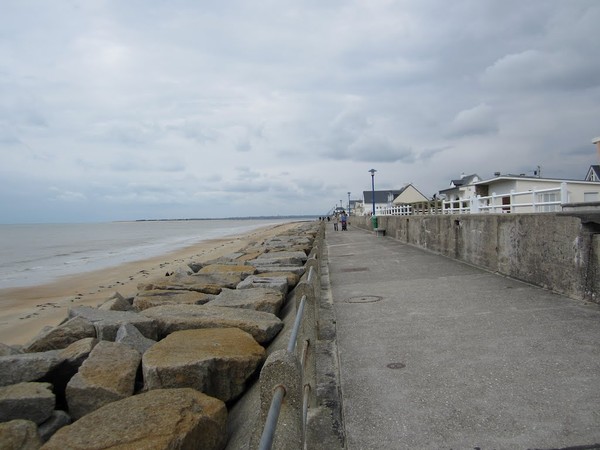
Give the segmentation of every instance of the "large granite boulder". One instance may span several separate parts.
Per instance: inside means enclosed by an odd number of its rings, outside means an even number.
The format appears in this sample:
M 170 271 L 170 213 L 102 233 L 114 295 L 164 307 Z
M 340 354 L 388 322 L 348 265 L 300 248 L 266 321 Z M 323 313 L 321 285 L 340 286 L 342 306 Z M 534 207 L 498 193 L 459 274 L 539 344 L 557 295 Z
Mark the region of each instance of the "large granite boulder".
M 141 359 L 140 353 L 127 345 L 113 342 L 101 341 L 94 348 L 77 373 L 68 383 L 66 389 L 66 397 L 70 415 L 74 418 L 79 418 L 109 403 L 131 396 L 134 392 L 136 375 Z
M 258 277 L 264 277 L 268 278 L 277 277 L 286 277 L 288 285 L 288 290 L 290 290 L 297 285 L 302 274 L 303 273 L 298 273 L 294 271 L 288 271 L 275 269 L 275 270 L 264 272 L 257 273 L 255 276 Z
M 188 290 L 147 290 L 145 291 L 140 291 L 134 299 L 133 304 L 136 309 L 140 311 L 156 306 L 174 304 L 204 304 L 211 300 L 214 296 L 200 292 Z
M 42 443 L 38 434 L 36 425 L 34 422 L 27 420 L 20 419 L 2 423 L 0 423 L 0 445 L 3 450 L 38 450 Z
M 228 272 L 226 273 L 214 273 L 206 274 L 196 273 L 189 275 L 176 275 L 159 278 L 148 283 L 142 283 L 138 285 L 138 291 L 159 290 L 186 290 L 199 292 L 216 295 L 224 288 L 234 288 L 243 278 L 240 273 Z
M 171 334 L 148 350 L 143 356 L 142 365 L 146 390 L 154 389 L 190 387 L 227 402 L 236 398 L 244 391 L 246 382 L 265 358 L 265 350 L 247 333 L 237 328 L 203 329 L 179 331 Z
M 264 312 L 215 306 L 199 305 L 175 305 L 171 306 L 158 306 L 140 312 L 157 322 L 160 336 L 162 338 L 176 331 L 206 328 L 239 328 L 251 334 L 256 341 L 263 344 L 271 341 L 283 327 L 283 323 L 279 318 L 272 314 Z
M 98 309 L 104 310 L 121 311 L 130 311 L 134 310 L 132 304 L 119 293 L 115 292 L 110 298 L 98 306 Z
M 147 338 L 142 335 L 137 328 L 130 324 L 122 324 L 119 329 L 116 336 L 115 342 L 125 344 L 138 351 L 142 355 L 157 342 Z
M 187 450 L 197 449 L 210 450 L 220 450 L 225 446 L 227 435 L 226 427 L 227 415 L 225 404 L 221 401 L 189 388 L 165 389 L 154 390 L 111 403 L 83 417 L 71 425 L 61 428 L 42 448 L 46 450 L 83 449 L 106 449 L 110 448 L 160 450 L 170 449 Z
M 284 295 L 288 293 L 288 283 L 287 278 L 283 276 L 272 277 L 253 275 L 248 277 L 237 285 L 237 289 L 267 288 L 275 289 L 279 291 Z
M 69 318 L 80 317 L 90 322 L 96 329 L 96 336 L 101 340 L 114 341 L 118 330 L 121 325 L 125 323 L 130 323 L 136 327 L 144 336 L 150 339 L 156 340 L 157 336 L 157 331 L 156 324 L 150 319 L 135 312 L 129 311 L 107 311 L 85 306 L 80 306 L 69 309 Z
M 96 328 L 90 321 L 81 317 L 73 317 L 57 327 L 48 327 L 44 329 L 26 345 L 24 346 L 23 351 L 28 353 L 41 352 L 57 349 L 64 349 L 74 342 L 86 338 L 96 338 Z
M 268 288 L 257 288 L 253 289 L 229 290 L 222 291 L 215 299 L 208 303 L 208 306 L 218 306 L 248 309 L 266 312 L 277 315 L 284 300 L 284 296 L 279 290 Z
M 40 425 L 38 427 L 38 433 L 43 443 L 49 440 L 51 436 L 55 434 L 59 429 L 71 423 L 71 418 L 65 411 L 61 410 L 54 410 L 50 418 Z
M 197 274 L 239 274 L 241 277 L 243 279 L 250 275 L 253 275 L 256 271 L 256 269 L 250 265 L 246 265 L 218 264 L 211 264 L 202 268 Z
M 258 264 L 263 265 L 268 262 L 270 264 L 284 265 L 291 266 L 300 266 L 304 264 L 307 260 L 307 256 L 305 252 L 301 251 L 276 251 L 278 252 L 270 251 L 272 252 L 265 253 L 257 257 L 256 260 Z
M 30 381 L 37 381 L 47 376 L 63 362 L 65 358 L 60 355 L 60 350 L 51 350 L 51 351 L 36 353 L 27 353 L 0 357 L 0 386 L 5 386 Z
M 52 391 L 52 385 L 49 383 L 25 382 L 7 386 L 0 387 L 0 422 L 7 422 L 13 420 L 20 419 L 29 420 L 39 425 L 51 417 L 55 407 L 55 396 Z

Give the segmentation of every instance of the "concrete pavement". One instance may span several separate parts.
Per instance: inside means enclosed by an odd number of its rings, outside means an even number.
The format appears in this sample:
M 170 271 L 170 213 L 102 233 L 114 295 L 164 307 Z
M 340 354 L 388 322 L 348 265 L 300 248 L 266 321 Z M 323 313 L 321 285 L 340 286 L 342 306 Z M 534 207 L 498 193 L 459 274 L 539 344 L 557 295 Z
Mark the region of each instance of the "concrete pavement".
M 351 226 L 348 231 L 333 231 L 333 225 L 327 224 L 326 240 L 330 287 L 336 320 L 345 434 L 347 449 L 556 449 L 573 447 L 585 450 L 600 442 L 600 306 L 573 300 L 445 258 Z

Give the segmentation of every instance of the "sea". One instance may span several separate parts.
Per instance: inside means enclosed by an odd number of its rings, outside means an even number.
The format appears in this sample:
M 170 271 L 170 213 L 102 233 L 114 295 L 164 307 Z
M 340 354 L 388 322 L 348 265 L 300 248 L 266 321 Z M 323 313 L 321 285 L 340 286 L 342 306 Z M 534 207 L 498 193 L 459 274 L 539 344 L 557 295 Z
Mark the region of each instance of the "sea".
M 299 219 L 274 219 L 173 220 L 95 223 L 77 224 L 28 224 L 16 225 L 0 224 L 0 289 L 35 286 L 51 282 L 61 277 L 120 265 L 124 263 L 151 258 L 207 240 L 246 233 L 262 227 L 295 221 Z

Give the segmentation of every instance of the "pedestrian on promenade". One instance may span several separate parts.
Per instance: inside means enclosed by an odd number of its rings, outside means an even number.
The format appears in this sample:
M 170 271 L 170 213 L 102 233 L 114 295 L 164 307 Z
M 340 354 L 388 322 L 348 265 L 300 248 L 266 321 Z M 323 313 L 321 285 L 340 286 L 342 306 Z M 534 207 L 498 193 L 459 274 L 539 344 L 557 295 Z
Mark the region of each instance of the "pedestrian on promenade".
M 333 220 L 334 231 L 338 231 L 338 228 L 339 218 L 338 214 L 335 214 Z
M 347 216 L 345 212 L 342 212 L 341 217 L 342 231 L 347 231 Z

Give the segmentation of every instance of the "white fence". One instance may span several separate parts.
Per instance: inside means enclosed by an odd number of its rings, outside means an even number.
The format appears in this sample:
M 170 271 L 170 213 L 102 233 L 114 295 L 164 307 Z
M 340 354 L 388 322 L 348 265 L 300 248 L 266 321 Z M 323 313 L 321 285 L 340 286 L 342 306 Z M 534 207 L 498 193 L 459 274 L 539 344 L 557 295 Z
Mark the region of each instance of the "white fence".
M 512 191 L 506 194 L 493 194 L 489 196 L 478 196 L 467 199 L 433 202 L 429 204 L 405 205 L 390 206 L 382 209 L 378 215 L 411 215 L 434 214 L 472 214 L 491 213 L 495 214 L 506 213 L 536 213 L 561 211 L 563 203 L 568 203 L 568 192 L 566 183 L 561 183 L 560 187 L 547 189 L 518 192 Z

